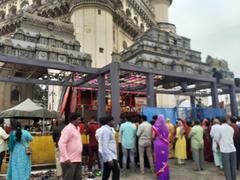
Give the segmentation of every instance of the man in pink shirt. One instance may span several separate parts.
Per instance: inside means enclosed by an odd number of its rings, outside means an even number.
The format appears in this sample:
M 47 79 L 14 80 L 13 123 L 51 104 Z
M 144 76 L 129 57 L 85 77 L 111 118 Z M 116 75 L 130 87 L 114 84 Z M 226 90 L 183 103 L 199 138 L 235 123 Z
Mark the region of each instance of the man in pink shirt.
M 80 180 L 82 179 L 81 174 L 82 151 L 82 142 L 80 133 L 79 128 L 80 118 L 80 114 L 76 113 L 72 113 L 70 116 L 70 120 L 68 125 L 62 130 L 60 139 L 58 143 L 59 148 L 60 152 L 60 160 L 63 172 L 63 180 Z

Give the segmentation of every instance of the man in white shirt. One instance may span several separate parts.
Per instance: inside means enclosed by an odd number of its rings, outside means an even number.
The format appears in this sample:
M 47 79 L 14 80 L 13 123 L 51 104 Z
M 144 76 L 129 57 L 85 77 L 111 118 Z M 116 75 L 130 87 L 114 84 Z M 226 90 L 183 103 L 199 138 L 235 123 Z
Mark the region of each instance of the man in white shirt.
M 152 172 L 154 172 L 153 163 L 152 146 L 152 126 L 148 121 L 147 123 L 147 118 L 144 114 L 143 116 L 142 114 L 141 119 L 143 121 L 139 126 L 137 131 L 137 135 L 139 138 L 138 142 L 140 165 L 140 170 L 143 175 L 144 173 L 144 150 L 146 149 L 147 156 L 151 169 Z
M 220 151 L 222 155 L 223 166 L 224 168 L 224 172 L 226 179 L 227 180 L 236 180 L 236 164 L 237 166 L 236 159 L 236 148 L 235 148 L 233 140 L 234 132 L 233 128 L 228 124 L 227 123 L 226 119 L 222 119 L 222 124 L 220 129 L 217 134 L 216 139 L 216 143 L 217 141 L 220 147 Z
M 99 143 L 102 149 L 102 153 L 103 161 L 104 165 L 103 172 L 102 180 L 108 180 L 110 176 L 111 171 L 112 173 L 112 180 L 119 180 L 120 178 L 120 171 L 117 159 L 117 150 L 115 138 L 115 133 L 113 130 L 113 118 L 111 117 L 104 117 L 100 120 L 103 124 L 102 129 L 100 135 L 100 139 Z
M 211 129 L 210 135 L 212 139 L 212 147 L 214 158 L 215 165 L 221 169 L 223 168 L 221 154 L 218 143 L 216 139 L 219 131 L 220 131 L 221 128 L 220 121 L 219 119 L 215 118 L 213 122 L 213 125 Z
M 2 163 L 4 158 L 7 145 L 6 144 L 6 140 L 7 140 L 9 136 L 2 127 L 3 127 L 4 121 L 5 120 L 1 118 L 0 121 L 0 172 L 1 170 Z

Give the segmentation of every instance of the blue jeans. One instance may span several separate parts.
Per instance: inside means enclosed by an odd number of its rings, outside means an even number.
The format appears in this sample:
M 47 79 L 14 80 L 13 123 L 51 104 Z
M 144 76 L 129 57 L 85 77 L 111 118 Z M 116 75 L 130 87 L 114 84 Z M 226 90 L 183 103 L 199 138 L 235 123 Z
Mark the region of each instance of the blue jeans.
M 127 162 L 128 154 L 129 152 L 130 160 L 130 168 L 135 168 L 134 162 L 135 156 L 135 149 L 127 149 L 123 147 L 122 148 L 122 154 L 123 154 L 122 158 L 123 168 L 126 169 L 127 169 Z

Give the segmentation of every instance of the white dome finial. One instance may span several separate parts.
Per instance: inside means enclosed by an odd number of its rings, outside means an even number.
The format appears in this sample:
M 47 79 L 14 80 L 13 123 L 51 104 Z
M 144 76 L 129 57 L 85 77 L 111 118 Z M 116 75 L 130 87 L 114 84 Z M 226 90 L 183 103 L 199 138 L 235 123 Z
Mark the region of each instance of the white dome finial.
M 155 18 L 158 24 L 159 23 L 168 23 L 168 9 L 171 4 L 172 4 L 172 0 L 150 0 L 151 3 L 154 9 Z

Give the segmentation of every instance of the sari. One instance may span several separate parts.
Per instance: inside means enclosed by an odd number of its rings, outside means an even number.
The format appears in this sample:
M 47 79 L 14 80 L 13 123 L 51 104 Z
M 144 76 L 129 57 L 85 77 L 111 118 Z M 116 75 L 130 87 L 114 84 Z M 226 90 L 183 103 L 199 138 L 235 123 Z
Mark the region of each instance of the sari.
M 166 119 L 166 125 L 168 126 L 169 130 L 169 153 L 168 157 L 170 158 L 174 158 L 174 148 L 175 132 L 175 128 L 173 124 L 171 123 L 170 119 Z
M 185 131 L 186 143 L 187 155 L 187 159 L 192 159 L 191 143 L 191 139 L 188 138 L 188 136 L 191 130 L 191 127 L 189 126 L 188 125 L 186 121 L 187 120 L 182 120 L 183 126 Z
M 210 134 L 211 129 L 209 125 L 208 126 L 209 121 L 206 119 L 204 119 L 202 123 L 202 127 L 204 130 L 204 156 L 206 161 L 209 162 L 213 162 L 214 157 L 213 159 L 212 143 L 212 140 Z
M 178 121 L 178 126 L 180 127 L 177 127 L 176 132 L 176 138 L 177 140 L 175 146 L 175 158 L 177 158 L 179 160 L 183 160 L 187 159 L 186 141 L 185 132 L 185 130 L 182 122 L 180 121 Z
M 26 154 L 26 147 L 29 147 L 29 142 L 33 139 L 31 135 L 28 131 L 24 130 L 22 130 L 22 137 L 20 142 L 17 142 L 16 139 L 15 135 L 16 133 L 17 132 L 13 131 L 10 133 L 9 144 L 10 160 L 9 160 L 7 176 L 6 180 L 28 180 L 30 179 L 31 171 L 31 157 Z
M 165 119 L 163 115 L 159 115 L 158 118 L 153 126 L 153 131 L 154 131 L 156 135 L 153 144 L 154 142 L 154 146 L 155 164 L 155 171 L 158 180 L 169 180 L 169 169 L 168 162 L 169 144 L 168 138 L 169 134 L 169 130 L 166 124 Z

